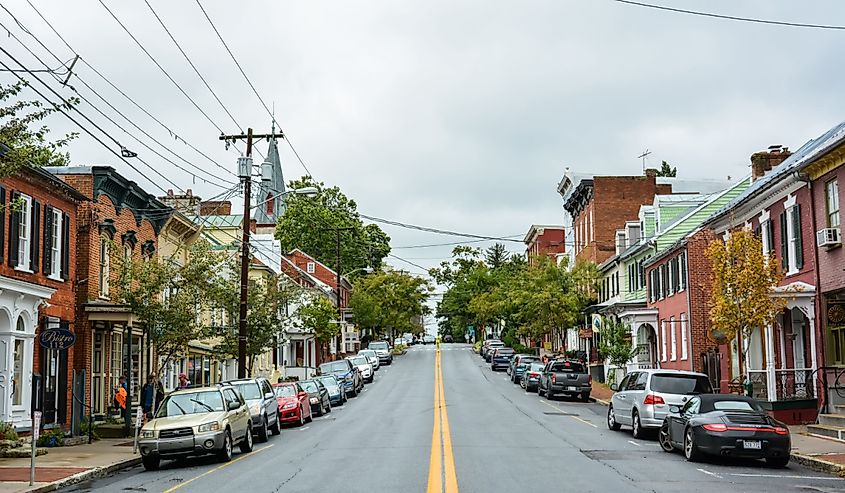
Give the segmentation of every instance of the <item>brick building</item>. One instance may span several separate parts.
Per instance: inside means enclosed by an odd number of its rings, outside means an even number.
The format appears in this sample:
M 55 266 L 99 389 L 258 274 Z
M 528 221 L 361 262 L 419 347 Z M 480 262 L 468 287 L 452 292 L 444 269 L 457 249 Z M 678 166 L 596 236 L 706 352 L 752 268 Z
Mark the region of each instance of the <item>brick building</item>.
M 0 180 L 0 422 L 11 422 L 20 432 L 31 429 L 31 402 L 34 391 L 43 411 L 42 423 L 47 427 L 65 425 L 70 422 L 72 405 L 71 387 L 74 357 L 84 349 L 78 343 L 66 349 L 47 349 L 40 346 L 39 339 L 44 330 L 61 328 L 79 333 L 74 324 L 76 267 L 72 261 L 76 256 L 76 233 L 77 209 L 87 198 L 40 168 L 23 168 L 17 175 Z
M 109 413 L 113 392 L 121 375 L 127 375 L 132 405 L 137 405 L 141 387 L 148 373 L 156 368 L 152 347 L 144 324 L 123 305 L 112 299 L 119 269 L 114 260 L 124 256 L 140 259 L 155 256 L 158 248 L 158 236 L 173 210 L 109 166 L 71 166 L 45 169 L 93 200 L 81 205 L 78 211 L 77 250 L 76 262 L 77 302 L 76 325 L 77 340 L 73 363 L 75 369 L 84 369 L 90 377 L 86 390 L 85 402 L 93 407 L 94 414 L 101 416 Z
M 529 260 L 533 257 L 541 255 L 546 255 L 556 260 L 560 259 L 566 251 L 565 236 L 565 230 L 563 226 L 553 225 L 532 225 L 523 240 L 526 246 L 526 256 Z

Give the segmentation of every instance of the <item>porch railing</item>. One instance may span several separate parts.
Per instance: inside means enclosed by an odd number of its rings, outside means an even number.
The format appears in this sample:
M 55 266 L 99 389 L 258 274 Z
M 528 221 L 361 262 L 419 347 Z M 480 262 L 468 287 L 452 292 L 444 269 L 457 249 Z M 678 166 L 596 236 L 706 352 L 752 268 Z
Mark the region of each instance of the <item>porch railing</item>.
M 815 391 L 811 376 L 813 372 L 813 369 L 803 368 L 798 369 L 781 369 L 775 370 L 775 381 L 778 400 L 803 399 L 810 399 L 815 397 Z
M 757 399 L 767 401 L 769 400 L 768 391 L 768 375 L 767 370 L 748 370 L 749 379 L 753 387 L 753 397 Z

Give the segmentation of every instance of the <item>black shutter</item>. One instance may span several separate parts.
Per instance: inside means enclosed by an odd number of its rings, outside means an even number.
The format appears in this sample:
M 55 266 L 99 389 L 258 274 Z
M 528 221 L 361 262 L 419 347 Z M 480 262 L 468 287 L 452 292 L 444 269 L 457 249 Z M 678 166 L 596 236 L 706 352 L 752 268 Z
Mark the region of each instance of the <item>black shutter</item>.
M 6 203 L 6 189 L 0 184 L 0 262 L 2 262 L 4 258 L 5 235 L 6 217 L 5 213 Z
M 30 232 L 31 243 L 30 270 L 37 273 L 40 267 L 39 263 L 40 241 L 40 228 L 41 206 L 37 200 L 32 199 L 31 216 L 31 234 Z
M 780 214 L 780 246 L 781 262 L 783 270 L 788 270 L 789 263 L 788 262 L 789 257 L 788 252 L 788 243 L 787 220 L 786 213 L 785 211 Z
M 68 280 L 70 276 L 69 275 L 70 241 L 70 236 L 71 218 L 67 213 L 63 214 L 62 227 L 62 243 L 61 274 L 62 280 Z
M 20 213 L 13 210 L 12 204 L 13 206 L 21 195 L 17 192 L 13 191 L 10 193 L 9 212 L 9 227 L 10 231 L 9 238 L 9 251 L 8 262 L 11 267 L 17 267 L 19 256 Z
M 53 240 L 52 236 L 53 222 L 53 208 L 50 206 L 44 206 L 44 215 L 43 252 L 43 273 L 48 276 L 52 274 L 52 256 Z
M 795 248 L 796 252 L 796 267 L 799 271 L 804 266 L 802 233 L 801 224 L 801 208 L 800 204 L 798 204 L 792 208 L 793 222 L 793 230 L 796 236 Z
M 774 226 L 772 220 L 766 220 L 767 226 L 766 231 L 768 238 L 769 254 L 771 255 L 774 250 Z

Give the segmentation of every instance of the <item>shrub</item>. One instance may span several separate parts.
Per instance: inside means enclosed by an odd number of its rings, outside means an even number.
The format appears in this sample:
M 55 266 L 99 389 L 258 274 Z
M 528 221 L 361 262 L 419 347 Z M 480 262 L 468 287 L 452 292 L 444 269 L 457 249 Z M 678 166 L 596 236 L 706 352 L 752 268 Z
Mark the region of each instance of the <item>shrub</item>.
M 93 428 L 91 423 L 88 418 L 89 417 L 84 417 L 80 423 L 80 435 L 87 436 L 89 432 L 89 429 L 93 429 L 93 437 L 96 439 L 100 439 L 97 433 L 97 424 L 95 421 L 93 424 Z
M 60 428 L 56 428 L 43 432 L 39 437 L 36 444 L 41 447 L 59 447 L 64 445 L 65 432 Z
M 19 438 L 14 427 L 11 423 L 0 422 L 0 440 L 18 440 Z

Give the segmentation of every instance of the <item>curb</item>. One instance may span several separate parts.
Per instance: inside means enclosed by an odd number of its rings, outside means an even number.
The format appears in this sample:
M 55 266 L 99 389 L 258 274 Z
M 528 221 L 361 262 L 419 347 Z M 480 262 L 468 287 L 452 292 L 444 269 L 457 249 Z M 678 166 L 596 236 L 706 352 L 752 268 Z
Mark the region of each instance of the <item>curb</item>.
M 845 477 L 845 465 L 840 464 L 824 460 L 816 456 L 807 455 L 793 451 L 791 453 L 791 461 L 801 464 L 815 470 L 823 472 L 835 474 L 841 477 Z
M 70 476 L 47 484 L 26 490 L 26 493 L 38 493 L 54 491 L 71 485 L 90 480 L 104 477 L 114 472 L 136 466 L 141 463 L 141 457 L 137 456 L 104 466 L 99 466 Z
M 594 402 L 601 405 L 608 406 L 610 405 L 609 401 L 597 398 L 593 398 Z

